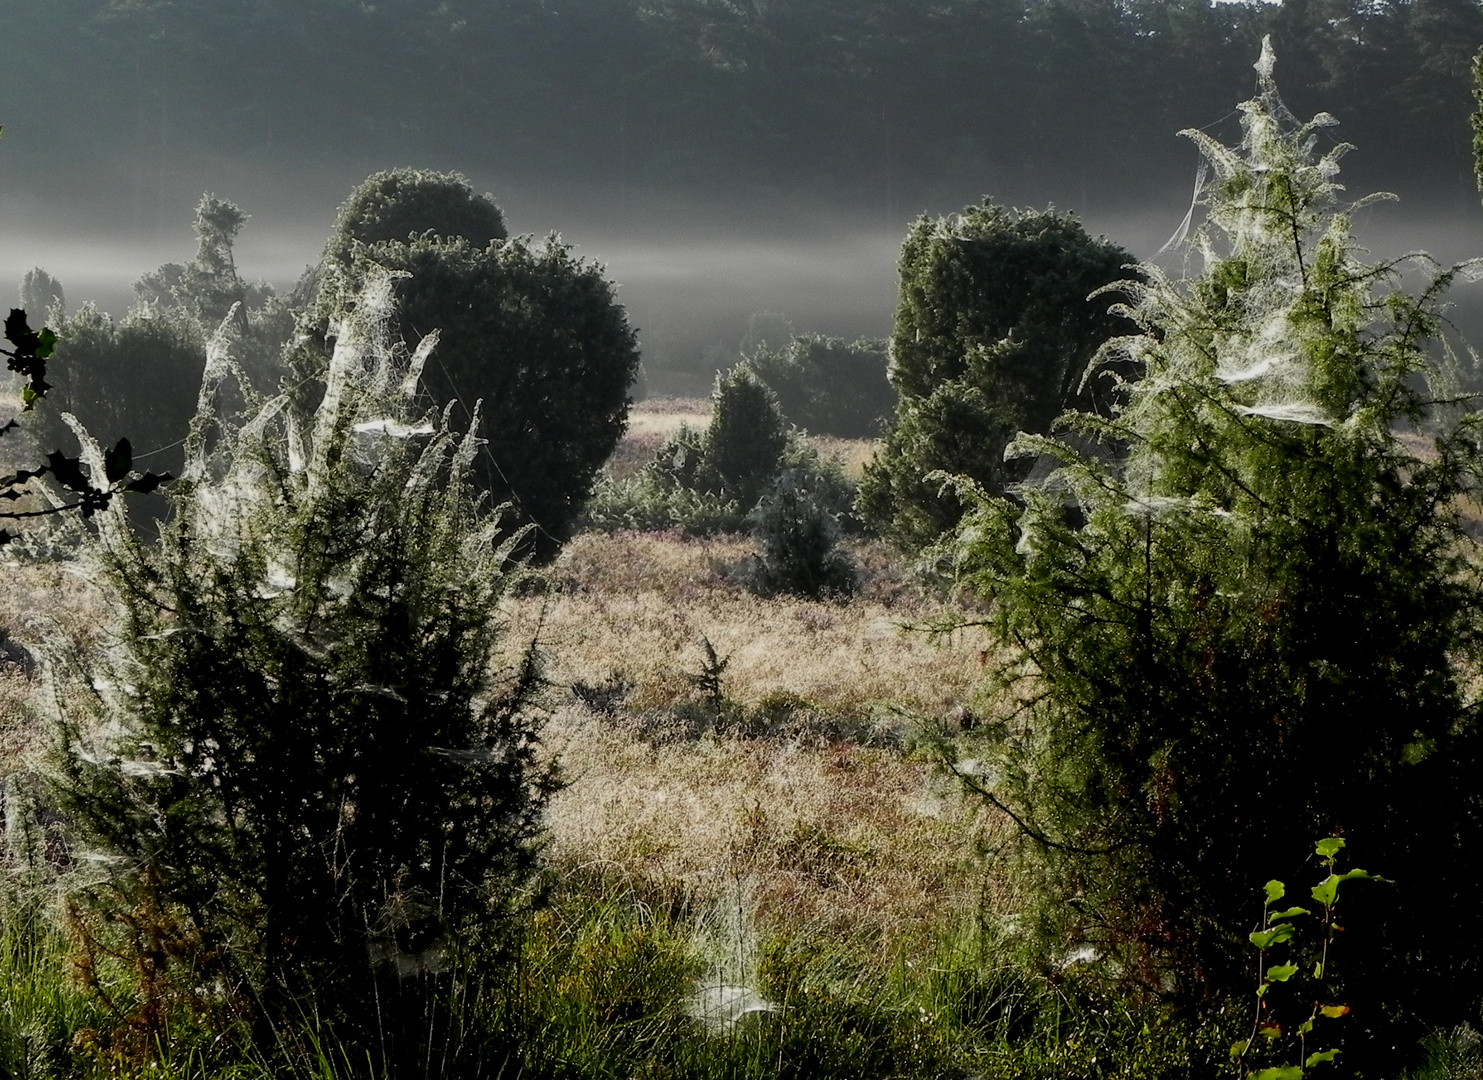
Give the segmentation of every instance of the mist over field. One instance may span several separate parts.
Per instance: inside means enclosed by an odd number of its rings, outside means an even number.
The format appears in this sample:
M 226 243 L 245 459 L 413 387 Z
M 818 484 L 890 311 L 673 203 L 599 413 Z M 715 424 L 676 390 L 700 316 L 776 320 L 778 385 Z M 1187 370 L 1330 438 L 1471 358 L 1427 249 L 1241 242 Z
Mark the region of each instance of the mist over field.
M 1341 124 L 1324 135 L 1357 143 L 1342 177 L 1354 195 L 1388 188 L 1403 201 L 1368 211 L 1358 230 L 1378 256 L 1424 248 L 1446 261 L 1483 251 L 1483 223 L 1470 176 L 1467 67 L 1483 28 L 1468 0 L 1387 7 L 1177 3 L 1125 7 L 1067 0 L 1027 7 L 1002 0 L 943 4 L 635 5 L 624 0 L 380 5 L 228 3 L 205 6 L 129 5 L 98 0 L 26 0 L 8 6 L 5 29 L 20 59 L 0 114 L 0 283 L 42 265 L 62 281 L 72 307 L 88 299 L 121 316 L 137 275 L 192 254 L 191 209 L 204 190 L 233 201 L 252 216 L 235 251 L 242 275 L 286 288 L 318 257 L 339 203 L 372 170 L 406 165 L 463 172 L 498 199 L 513 234 L 558 233 L 582 255 L 605 262 L 642 340 L 646 369 L 710 377 L 718 352 L 735 353 L 753 312 L 782 312 L 796 329 L 852 337 L 886 335 L 894 309 L 896 249 L 915 215 L 950 213 L 986 195 L 1005 205 L 1064 208 L 1141 258 L 1151 258 L 1184 216 L 1198 153 L 1176 131 L 1196 126 L 1229 141 L 1237 132 L 1232 105 L 1250 93 L 1260 36 L 1274 36 L 1278 81 L 1294 113 L 1334 112 Z
M 0 1077 L 96 1080 L 485 1080 L 1038 1080 L 1199 1077 L 1476 1080 L 1483 1076 L 1483 440 L 1483 201 L 1483 0 L 0 0 L 0 310 L 5 318 L 0 509 Z
M 968 185 L 961 201 L 924 202 L 894 222 L 826 207 L 789 208 L 786 214 L 737 222 L 737 209 L 676 200 L 673 210 L 656 198 L 647 206 L 613 204 L 610 191 L 545 191 L 534 185 L 502 182 L 498 170 L 468 171 L 475 189 L 493 191 L 514 234 L 558 232 L 582 256 L 604 262 L 640 338 L 649 372 L 673 370 L 693 376 L 672 384 L 679 391 L 700 392 L 715 369 L 716 350 L 735 353 L 755 312 L 784 314 L 796 329 L 850 338 L 888 336 L 897 293 L 896 260 L 906 227 L 915 213 L 948 214 L 976 198 Z M 285 292 L 319 256 L 339 201 L 366 173 L 352 168 L 324 178 L 217 164 L 174 177 L 149 215 L 136 215 L 129 200 L 103 188 L 63 199 L 38 186 L 7 182 L 0 190 L 0 281 L 11 287 L 30 268 L 41 265 L 63 282 L 72 309 L 88 299 L 118 317 L 134 302 L 131 282 L 163 263 L 183 261 L 194 250 L 190 209 L 206 189 L 240 204 L 251 216 L 235 248 L 242 276 L 266 281 Z M 1483 213 L 1468 186 L 1457 200 L 1418 192 L 1362 211 L 1356 232 L 1375 256 L 1397 256 L 1420 249 L 1447 263 L 1483 254 Z M 1081 215 L 1089 232 L 1107 236 L 1139 257 L 1178 266 L 1158 253 L 1187 210 L 1189 177 L 1175 176 L 1142 207 Z M 1457 322 L 1471 341 L 1483 342 L 1483 285 L 1462 285 L 1454 292 Z M 5 139 L 0 158 L 25 153 L 24 139 Z

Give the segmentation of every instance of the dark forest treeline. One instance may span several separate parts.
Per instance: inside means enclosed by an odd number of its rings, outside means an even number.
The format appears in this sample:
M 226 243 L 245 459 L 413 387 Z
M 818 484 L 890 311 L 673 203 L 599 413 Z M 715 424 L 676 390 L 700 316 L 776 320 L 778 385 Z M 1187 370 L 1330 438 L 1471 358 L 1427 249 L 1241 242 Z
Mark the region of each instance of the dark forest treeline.
M 322 158 L 368 150 L 413 158 L 455 151 L 467 165 L 645 189 L 799 194 L 911 212 L 956 176 L 1010 198 L 1123 199 L 1189 170 L 1195 154 L 1173 131 L 1218 123 L 1250 88 L 1261 35 L 1270 33 L 1282 61 L 1288 102 L 1300 116 L 1325 108 L 1345 121 L 1341 136 L 1369 151 L 1353 163 L 1356 182 L 1451 188 L 1468 175 L 1469 60 L 1483 41 L 1478 0 L 1295 0 L 1211 5 L 1205 0 L 568 0 L 212 0 L 6 0 L 3 17 L 9 69 L 4 118 L 17 135 L 32 127 L 61 155 L 166 160 L 184 146 L 241 155 Z

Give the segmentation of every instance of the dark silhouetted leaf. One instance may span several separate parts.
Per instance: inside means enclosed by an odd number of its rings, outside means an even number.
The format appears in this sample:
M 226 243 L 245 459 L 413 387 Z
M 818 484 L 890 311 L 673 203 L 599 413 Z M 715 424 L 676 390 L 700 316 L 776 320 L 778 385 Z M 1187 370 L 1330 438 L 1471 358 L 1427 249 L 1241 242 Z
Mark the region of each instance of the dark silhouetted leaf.
M 87 475 L 83 470 L 80 459 L 67 456 L 58 450 L 47 455 L 49 469 L 58 482 L 70 490 L 85 494 L 95 490 Z
M 108 483 L 112 485 L 127 476 L 132 469 L 132 449 L 128 438 L 121 438 L 115 448 L 105 454 L 105 473 Z
M 175 478 L 169 472 L 160 474 L 146 473 L 138 479 L 131 482 L 122 489 L 127 492 L 145 494 L 155 491 L 163 484 Z

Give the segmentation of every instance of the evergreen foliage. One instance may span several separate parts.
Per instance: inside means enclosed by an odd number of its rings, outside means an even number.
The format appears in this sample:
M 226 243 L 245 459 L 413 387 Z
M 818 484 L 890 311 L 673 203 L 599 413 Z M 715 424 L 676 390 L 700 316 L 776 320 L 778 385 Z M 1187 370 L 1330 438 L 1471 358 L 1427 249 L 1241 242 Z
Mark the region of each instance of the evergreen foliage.
M 32 437 L 42 453 L 61 448 L 75 454 L 80 444 L 61 416 L 69 412 L 101 441 L 109 444 L 126 433 L 141 454 L 165 451 L 160 457 L 149 459 L 176 472 L 184 461 L 178 446 L 185 437 L 196 408 L 206 351 L 206 337 L 187 309 L 141 305 L 117 322 L 90 302 L 56 324 L 59 343 L 51 409 L 43 413 Z
M 508 649 L 508 668 L 494 665 L 502 640 L 501 599 L 519 576 L 509 560 L 518 536 L 482 508 L 470 482 L 478 436 L 454 434 L 444 416 L 424 413 L 414 389 L 433 339 L 412 354 L 390 344 L 391 283 L 373 279 L 338 327 L 323 397 L 307 412 L 286 396 L 259 403 L 237 424 L 212 409 L 220 382 L 243 378 L 216 337 L 171 514 L 158 543 L 140 541 L 117 510 L 103 516 L 95 559 L 118 618 L 116 645 L 83 683 L 94 690 L 65 716 L 56 791 L 78 845 L 100 870 L 75 898 L 84 970 L 102 978 L 111 957 L 127 961 L 136 978 L 121 992 L 105 978 L 98 986 L 136 1029 L 157 1037 L 160 1002 L 217 1015 L 250 1012 L 267 1039 L 275 1022 L 303 1023 L 307 1009 L 351 1040 L 395 1028 L 395 1017 L 375 1018 L 376 1001 L 434 975 L 459 934 L 493 940 L 533 867 L 535 833 L 554 775 L 537 753 L 537 720 L 530 703 L 540 680 L 532 647 Z
M 1483 48 L 1474 57 L 1473 72 L 1475 108 L 1472 119 L 1474 169 L 1480 194 L 1483 194 Z
M 738 505 L 749 508 L 756 504 L 767 484 L 777 473 L 781 457 L 788 444 L 788 427 L 775 397 L 768 387 L 748 371 L 740 367 L 718 375 L 712 397 L 712 417 L 701 442 L 696 478 L 701 489 L 734 500 Z
M 837 459 L 824 460 L 812 444 L 788 428 L 771 391 L 744 365 L 717 376 L 712 395 L 712 419 L 704 431 L 683 425 L 659 446 L 652 461 L 636 474 L 622 481 L 602 478 L 584 515 L 585 525 L 595 529 L 677 530 L 694 535 L 744 531 L 753 525 L 749 516 L 783 474 L 790 474 L 811 505 L 828 520 L 856 532 L 862 525 L 852 512 L 855 490 Z
M 773 392 L 788 423 L 811 433 L 846 438 L 873 438 L 879 435 L 884 421 L 894 410 L 897 396 L 887 377 L 888 359 L 885 341 L 861 340 L 853 343 L 812 333 L 792 338 L 784 348 L 760 348 L 748 355 L 743 364 Z
M 1063 409 L 1074 406 L 1097 407 L 1098 383 L 1084 380 L 1088 362 L 1104 340 L 1121 329 L 1121 320 L 1107 312 L 1108 300 L 1089 295 L 1123 276 L 1134 257 L 1107 241 L 1091 239 L 1073 216 L 1049 211 L 1012 213 L 987 201 L 950 218 L 916 220 L 902 248 L 899 264 L 901 296 L 891 343 L 891 380 L 899 397 L 895 418 L 861 486 L 863 513 L 905 546 L 922 547 L 956 524 L 964 509 L 957 496 L 925 477 L 937 469 L 967 476 L 997 495 L 1025 474 L 1022 464 L 1004 462 L 1004 449 L 1019 431 L 1043 432 Z
M 183 461 L 180 448 L 196 410 L 201 375 L 206 362 L 206 344 L 227 320 L 231 351 L 258 390 L 277 380 L 283 346 L 292 334 L 302 298 L 276 297 L 267 283 L 244 281 L 237 271 L 232 246 L 249 216 L 234 204 L 206 192 L 195 209 L 196 256 L 184 264 L 168 263 L 133 283 L 138 302 L 117 322 L 89 302 L 70 317 L 60 310 L 56 325 L 59 338 L 56 408 L 44 415 L 33 437 L 43 452 L 60 447 L 76 454 L 79 443 L 61 416 L 70 411 L 88 431 L 108 442 L 127 432 L 142 457 L 149 454 L 151 463 L 177 472 Z M 51 282 L 60 298 L 61 285 Z
M 400 168 L 374 173 L 358 186 L 338 211 L 336 222 L 324 253 L 324 260 L 348 269 L 358 246 L 371 246 L 384 241 L 406 242 L 429 233 L 444 240 L 464 238 L 477 248 L 508 238 L 503 216 L 491 193 L 476 194 L 463 175 L 410 168 Z
M 136 295 L 142 303 L 159 307 L 179 306 L 185 310 L 205 335 L 209 335 L 235 309 L 239 326 L 246 327 L 248 309 L 259 307 L 272 295 L 272 289 L 264 283 L 248 284 L 237 273 L 233 251 L 235 240 L 249 218 L 237 205 L 208 193 L 203 194 L 196 207 L 193 227 L 197 238 L 196 257 L 184 264 L 169 263 L 141 277 L 134 285 Z
M 859 570 L 848 554 L 837 547 L 841 529 L 837 520 L 808 486 L 808 475 L 788 469 L 779 475 L 749 518 L 760 549 L 748 578 L 752 587 L 764 595 L 784 593 L 814 598 L 829 596 L 842 597 L 854 592 L 859 583 Z
M 1476 1014 L 1483 984 L 1477 848 L 1483 836 L 1476 671 L 1482 611 L 1477 551 L 1462 516 L 1483 472 L 1478 416 L 1448 394 L 1437 298 L 1472 266 L 1438 272 L 1419 298 L 1399 291 L 1399 265 L 1361 261 L 1334 178 L 1347 144 L 1315 153 L 1330 116 L 1299 125 L 1278 99 L 1264 46 L 1258 97 L 1241 105 L 1244 138 L 1235 150 L 1190 130 L 1214 174 L 1190 248 L 1205 269 L 1184 283 L 1144 266 L 1145 283 L 1124 283 L 1139 334 L 1112 342 L 1102 359 L 1133 366 L 1110 418 L 1070 412 L 1060 427 L 1125 448 L 1120 466 L 1051 437 L 1021 437 L 1014 453 L 1053 456 L 1060 467 L 1016 505 L 959 480 L 972 511 L 950 542 L 964 584 L 993 602 L 986 621 L 1006 651 L 995 680 L 1006 704 L 995 766 L 967 780 L 1020 823 L 1037 930 L 1050 962 L 1085 941 L 1151 994 L 1205 1001 L 1245 985 L 1249 898 L 1265 879 L 1302 880 L 1311 836 L 1343 836 L 1399 885 L 1354 899 L 1356 914 L 1335 976 L 1367 1035 L 1351 1033 L 1345 1054 L 1386 1076 L 1391 1048 L 1410 1046 L 1418 1025 L 1449 1025 Z
M 630 387 L 640 365 L 636 337 L 600 266 L 575 257 L 555 236 L 539 245 L 524 237 L 502 242 L 503 222 L 489 197 L 474 196 L 461 176 L 405 170 L 374 175 L 350 195 L 322 261 L 316 320 L 321 331 L 351 307 L 363 282 L 390 270 L 395 280 L 394 330 L 411 348 L 435 329 L 441 344 L 421 377 L 423 390 L 440 406 L 453 403 L 453 421 L 463 427 L 475 423 L 482 445 L 473 467 L 476 481 L 496 502 L 512 504 L 510 524 L 535 526 L 526 539 L 537 558 L 551 558 L 571 532 L 601 468 L 626 428 Z M 300 382 L 323 368 L 325 351 L 306 347 L 288 361 Z M 393 227 L 402 233 L 399 239 L 380 238 Z
M 53 308 L 57 308 L 64 315 L 66 308 L 65 292 L 61 283 L 41 267 L 37 267 L 25 273 L 18 291 L 19 307 L 42 316 L 49 316 Z

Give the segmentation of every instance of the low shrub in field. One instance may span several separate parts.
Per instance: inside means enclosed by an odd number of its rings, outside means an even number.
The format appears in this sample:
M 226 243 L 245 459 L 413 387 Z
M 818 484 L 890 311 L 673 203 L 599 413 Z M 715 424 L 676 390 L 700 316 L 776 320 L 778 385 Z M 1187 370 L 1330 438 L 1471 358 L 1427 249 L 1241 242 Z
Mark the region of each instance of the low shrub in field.
M 847 533 L 859 533 L 864 525 L 853 509 L 855 489 L 837 458 L 824 459 L 810 441 L 795 432 L 783 432 L 780 444 L 768 433 L 760 446 L 748 446 L 752 426 L 737 417 L 751 414 L 757 383 L 742 379 L 747 407 L 731 410 L 732 419 L 717 434 L 715 424 L 703 431 L 683 425 L 661 443 L 647 464 L 625 479 L 600 478 L 585 509 L 584 525 L 600 531 L 662 531 L 674 529 L 693 537 L 745 531 L 753 524 L 749 517 L 778 485 L 782 476 L 791 474 L 793 486 L 808 490 L 810 501 Z M 727 456 L 733 479 L 727 480 L 716 458 L 717 446 L 731 446 Z M 774 430 L 770 420 L 762 425 L 765 434 Z M 723 412 L 718 399 L 715 413 Z
M 643 532 L 676 530 L 695 537 L 737 531 L 746 514 L 734 500 L 671 484 L 645 470 L 622 481 L 604 477 L 598 481 L 584 511 L 583 523 L 586 528 L 607 532 L 629 530 Z
M 793 470 L 781 473 L 749 518 L 761 551 L 745 574 L 750 587 L 764 595 L 783 593 L 817 598 L 824 596 L 842 597 L 854 592 L 859 584 L 859 570 L 849 555 L 837 546 L 840 531 L 837 519 L 823 506 L 803 476 Z

